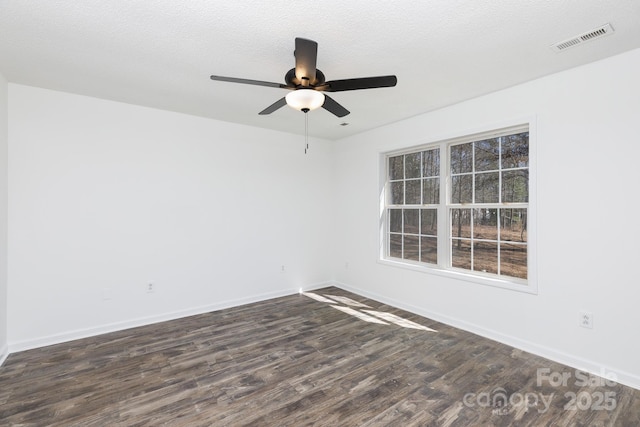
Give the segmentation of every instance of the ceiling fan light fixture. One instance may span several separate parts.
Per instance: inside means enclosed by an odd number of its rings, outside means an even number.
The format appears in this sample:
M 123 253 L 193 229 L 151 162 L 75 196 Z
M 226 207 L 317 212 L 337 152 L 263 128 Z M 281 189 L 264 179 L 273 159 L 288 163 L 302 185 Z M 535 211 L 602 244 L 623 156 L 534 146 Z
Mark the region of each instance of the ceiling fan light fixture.
M 288 105 L 293 108 L 300 111 L 307 112 L 319 108 L 324 104 L 325 98 L 324 93 L 311 89 L 297 89 L 287 94 L 285 98 Z

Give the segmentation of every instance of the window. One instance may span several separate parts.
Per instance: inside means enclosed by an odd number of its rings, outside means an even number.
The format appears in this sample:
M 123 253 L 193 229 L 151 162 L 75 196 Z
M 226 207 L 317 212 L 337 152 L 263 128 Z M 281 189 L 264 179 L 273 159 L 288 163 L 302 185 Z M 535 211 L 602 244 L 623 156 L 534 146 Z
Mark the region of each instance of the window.
M 440 151 L 436 148 L 388 158 L 389 160 L 390 206 L 388 211 L 389 223 L 389 256 L 395 258 L 437 264 L 437 208 L 440 202 Z
M 526 285 L 529 278 L 529 243 L 528 239 L 530 188 L 530 149 L 528 124 L 467 137 L 430 144 L 408 151 L 385 154 L 384 249 L 382 259 L 409 266 L 442 271 L 450 271 L 520 286 Z

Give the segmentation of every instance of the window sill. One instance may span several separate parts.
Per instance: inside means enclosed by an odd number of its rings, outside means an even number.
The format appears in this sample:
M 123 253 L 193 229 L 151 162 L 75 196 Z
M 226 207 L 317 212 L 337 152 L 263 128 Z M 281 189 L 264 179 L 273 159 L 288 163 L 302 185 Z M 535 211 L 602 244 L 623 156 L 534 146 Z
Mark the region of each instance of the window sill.
M 416 264 L 409 262 L 398 261 L 387 259 L 378 259 L 379 263 L 388 266 L 430 274 L 448 278 L 458 280 L 515 291 L 520 292 L 537 295 L 538 293 L 537 287 L 533 285 L 534 281 L 531 278 L 527 281 L 517 281 L 513 281 L 497 278 L 489 277 L 485 277 L 475 274 L 471 274 L 461 271 L 445 269 L 437 267 L 429 267 L 422 264 Z

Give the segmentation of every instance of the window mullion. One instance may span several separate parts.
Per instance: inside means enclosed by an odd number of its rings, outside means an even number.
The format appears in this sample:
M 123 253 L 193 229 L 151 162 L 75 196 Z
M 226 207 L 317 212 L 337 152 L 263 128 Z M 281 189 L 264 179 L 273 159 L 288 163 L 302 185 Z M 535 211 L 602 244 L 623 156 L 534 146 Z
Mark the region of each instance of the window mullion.
M 450 148 L 442 142 L 439 146 L 440 154 L 440 204 L 438 208 L 438 228 L 437 232 L 438 240 L 438 264 L 440 267 L 447 268 L 451 266 L 451 256 L 450 231 L 451 223 L 449 207 L 451 196 L 450 167 L 449 156 L 450 158 Z

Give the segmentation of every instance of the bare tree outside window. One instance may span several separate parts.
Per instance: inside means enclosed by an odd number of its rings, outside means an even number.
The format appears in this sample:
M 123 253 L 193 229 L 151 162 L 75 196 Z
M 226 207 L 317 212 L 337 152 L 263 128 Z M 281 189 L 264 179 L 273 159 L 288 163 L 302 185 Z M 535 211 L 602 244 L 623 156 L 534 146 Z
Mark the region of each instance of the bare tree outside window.
M 519 132 L 496 131 L 493 136 L 449 143 L 445 141 L 401 154 L 387 157 L 386 238 L 386 257 L 408 262 L 429 265 L 439 268 L 452 268 L 485 275 L 528 280 L 528 238 L 527 234 L 529 201 L 529 132 L 523 126 Z M 441 170 L 447 171 L 448 177 L 443 183 Z M 439 254 L 438 247 L 448 249 Z
M 440 204 L 440 156 L 439 149 L 430 149 L 397 156 L 389 157 L 388 162 L 388 176 L 389 190 L 387 204 L 394 207 L 387 211 L 388 221 L 388 257 L 423 263 L 436 264 L 438 244 L 437 210 L 431 206 Z
M 464 209 L 450 208 L 450 236 L 453 255 L 451 266 L 468 270 L 525 279 L 527 278 L 527 243 L 526 239 L 528 191 L 528 168 L 529 164 L 528 149 L 528 132 L 520 133 L 458 144 L 450 147 L 452 194 L 450 204 L 470 206 Z M 462 251 L 463 244 L 469 253 Z M 515 209 L 507 206 L 518 206 Z

